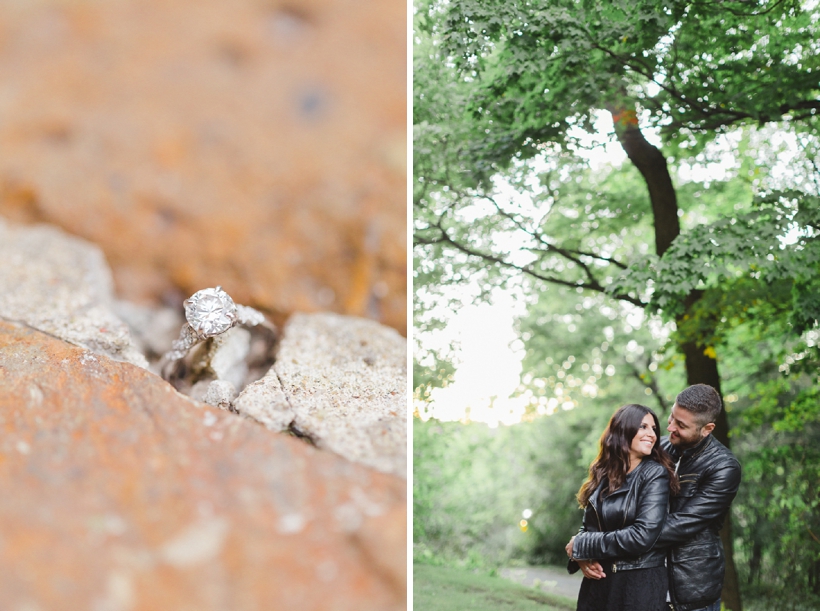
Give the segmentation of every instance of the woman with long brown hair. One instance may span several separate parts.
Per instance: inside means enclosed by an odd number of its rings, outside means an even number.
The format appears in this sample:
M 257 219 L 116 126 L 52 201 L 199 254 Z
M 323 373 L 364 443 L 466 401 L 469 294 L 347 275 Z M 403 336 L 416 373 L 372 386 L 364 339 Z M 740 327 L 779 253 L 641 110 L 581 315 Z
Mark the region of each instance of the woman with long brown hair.
M 577 497 L 580 507 L 584 509 L 583 527 L 567 546 L 570 573 L 581 569 L 584 574 L 577 605 L 577 611 L 660 611 L 667 608 L 666 598 L 668 583 L 664 549 L 653 549 L 667 515 L 669 495 L 678 493 L 679 487 L 671 458 L 659 447 L 659 420 L 650 408 L 636 404 L 627 404 L 617 410 L 601 437 L 598 455 L 589 468 L 589 476 L 579 491 Z M 603 568 L 603 573 L 597 573 L 592 565 L 597 561 Z

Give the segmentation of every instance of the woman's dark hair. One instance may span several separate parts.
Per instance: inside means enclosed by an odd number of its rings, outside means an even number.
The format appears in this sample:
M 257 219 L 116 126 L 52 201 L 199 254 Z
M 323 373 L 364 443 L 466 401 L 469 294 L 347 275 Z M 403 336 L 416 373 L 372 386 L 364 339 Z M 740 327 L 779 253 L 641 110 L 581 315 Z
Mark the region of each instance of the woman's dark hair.
M 630 450 L 631 444 L 639 429 L 645 415 L 650 414 L 654 421 L 654 427 L 658 440 L 654 445 L 649 457 L 665 467 L 670 476 L 670 489 L 673 495 L 678 493 L 679 485 L 672 460 L 660 446 L 660 429 L 658 417 L 650 408 L 637 404 L 628 404 L 619 408 L 612 417 L 599 442 L 599 452 L 589 469 L 589 475 L 577 494 L 579 505 L 584 509 L 588 504 L 591 496 L 602 481 L 607 480 L 608 486 L 606 493 L 610 494 L 618 489 L 624 482 L 630 466 Z

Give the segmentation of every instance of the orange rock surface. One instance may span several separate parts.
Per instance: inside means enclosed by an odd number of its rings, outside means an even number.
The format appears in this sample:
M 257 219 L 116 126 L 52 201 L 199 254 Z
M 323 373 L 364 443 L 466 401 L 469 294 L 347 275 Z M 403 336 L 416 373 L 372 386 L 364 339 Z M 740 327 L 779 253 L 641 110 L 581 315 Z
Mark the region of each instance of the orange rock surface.
M 113 268 L 119 296 L 136 301 L 156 301 L 170 294 L 186 296 L 203 287 L 221 284 L 237 301 L 265 309 L 275 317 L 297 311 L 328 310 L 371 317 L 406 332 L 406 3 L 395 0 L 282 2 L 278 0 L 118 0 L 110 2 L 39 0 L 6 4 L 0 22 L 0 214 L 16 221 L 47 221 L 101 245 Z
M 373 471 L 237 416 L 190 401 L 154 375 L 130 364 L 112 361 L 23 326 L 0 323 L 0 609 L 152 611 L 385 610 L 404 608 L 406 591 L 406 481 Z

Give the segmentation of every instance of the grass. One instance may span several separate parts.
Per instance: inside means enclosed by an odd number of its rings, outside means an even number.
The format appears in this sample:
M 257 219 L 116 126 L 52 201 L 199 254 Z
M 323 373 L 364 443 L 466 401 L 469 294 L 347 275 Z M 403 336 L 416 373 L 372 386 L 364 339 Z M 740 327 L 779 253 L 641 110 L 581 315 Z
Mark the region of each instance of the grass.
M 436 566 L 414 563 L 413 589 L 414 603 L 414 611 L 497 611 L 501 608 L 505 611 L 574 611 L 576 605 L 575 600 L 558 595 L 545 593 L 533 588 L 525 587 L 502 578 L 475 573 L 469 570 L 443 566 Z

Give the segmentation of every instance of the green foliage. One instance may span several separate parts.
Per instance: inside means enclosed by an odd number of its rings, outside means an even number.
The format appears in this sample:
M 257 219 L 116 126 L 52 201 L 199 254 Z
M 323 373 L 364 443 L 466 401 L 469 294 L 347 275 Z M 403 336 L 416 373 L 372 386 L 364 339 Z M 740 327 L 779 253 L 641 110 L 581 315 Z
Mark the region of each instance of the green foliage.
M 735 310 L 740 314 L 728 317 L 718 336 L 726 404 L 733 422 L 732 446 L 743 467 L 743 482 L 733 506 L 738 570 L 749 598 L 767 600 L 766 609 L 814 609 L 820 600 L 820 542 L 814 539 L 820 528 L 819 496 L 820 482 L 820 405 L 818 329 L 799 335 L 789 323 L 792 311 L 788 281 L 771 284 L 770 302 L 762 300 L 756 306 Z
M 820 318 L 820 275 L 811 276 L 805 275 L 801 278 L 796 278 L 792 286 L 792 308 L 790 322 L 796 333 L 801 334 L 815 326 Z
M 414 548 L 417 559 L 429 562 L 435 558 L 443 562 L 462 561 L 477 551 L 490 566 L 498 566 L 514 558 L 526 558 L 533 562 L 565 563 L 564 545 L 580 525 L 581 514 L 574 497 L 585 477 L 590 459 L 587 451 L 590 441 L 595 448 L 597 439 L 615 408 L 603 400 L 600 405 L 593 404 L 584 410 L 560 411 L 549 418 L 539 418 L 530 423 L 493 429 L 478 423 L 468 424 L 414 420 L 413 432 L 414 470 L 413 478 Z M 519 523 L 526 508 L 532 511 L 527 530 L 522 532 Z
M 415 420 L 413 430 L 414 474 L 413 488 L 414 518 L 414 545 L 423 544 L 435 554 L 444 558 L 461 559 L 468 557 L 471 551 L 476 551 L 494 566 L 509 557 L 522 540 L 518 525 L 527 494 L 515 479 L 530 478 L 529 464 L 509 444 L 505 429 L 490 429 L 484 425 L 473 425 Z
M 539 405 L 538 413 L 550 413 L 543 406 L 552 406 L 569 401 L 582 406 L 588 405 L 591 399 L 608 402 L 613 408 L 628 402 L 639 402 L 653 408 L 662 420 L 667 416 L 677 391 L 684 386 L 685 378 L 680 359 L 665 352 L 663 332 L 655 320 L 648 320 L 642 310 L 607 298 L 602 295 L 585 295 L 560 287 L 544 287 L 537 291 L 537 300 L 519 323 L 519 329 L 526 348 L 523 383 L 532 395 L 531 401 Z
M 804 9 L 799 1 L 770 0 L 762 3 L 667 0 L 610 1 L 598 0 L 557 0 L 547 3 L 511 2 L 504 0 L 465 0 L 420 4 L 417 36 L 433 44 L 419 49 L 416 70 L 450 70 L 452 75 L 440 83 L 461 81 L 470 85 L 462 97 L 464 111 L 476 129 L 464 150 L 469 158 L 482 161 L 472 172 L 483 180 L 513 160 L 536 156 L 545 142 L 572 142 L 572 127 L 591 128 L 596 110 L 644 108 L 650 121 L 660 128 L 678 156 L 694 152 L 728 125 L 767 123 L 787 117 L 799 121 L 813 120 L 818 108 L 820 58 L 815 45 L 820 27 L 813 11 Z
M 694 289 L 703 290 L 739 286 L 748 292 L 749 283 L 736 281 L 750 278 L 763 285 L 785 280 L 793 284 L 792 321 L 797 324 L 798 334 L 812 327 L 820 316 L 820 301 L 813 289 L 817 286 L 820 267 L 820 197 L 793 191 L 784 193 L 775 193 L 756 199 L 752 211 L 744 214 L 726 216 L 708 224 L 700 225 L 680 235 L 660 259 L 652 254 L 645 255 L 631 265 L 608 289 L 611 293 L 644 291 L 651 286 L 650 310 L 663 313 L 668 320 L 678 318 L 684 313 L 684 299 Z M 698 304 L 701 311 L 716 313 L 711 303 Z M 791 235 L 791 243 L 783 243 Z
M 786 609 L 796 602 L 812 602 L 815 609 L 820 601 L 818 574 L 820 567 L 820 498 L 816 492 L 820 487 L 820 419 L 818 415 L 818 388 L 799 383 L 793 384 L 781 379 L 758 385 L 758 394 L 751 396 L 750 406 L 744 416 L 742 429 L 736 433 L 736 451 L 743 464 L 744 484 L 735 503 L 737 550 L 743 560 L 738 566 L 751 592 L 779 602 L 771 605 L 772 609 Z
M 419 399 L 427 399 L 432 389 L 445 386 L 452 378 L 455 372 L 455 367 L 452 361 L 441 357 L 438 353 L 429 350 L 425 356 L 425 361 L 421 362 L 414 358 L 413 365 L 413 387 Z
M 555 611 L 575 609 L 575 601 L 558 595 L 545 593 L 535 589 L 519 585 L 502 578 L 489 575 L 485 572 L 474 572 L 456 568 L 423 564 L 414 564 L 413 577 L 413 587 L 414 607 L 426 611 L 450 611 L 459 610 L 482 611 L 496 611 L 500 608 L 510 611 Z

